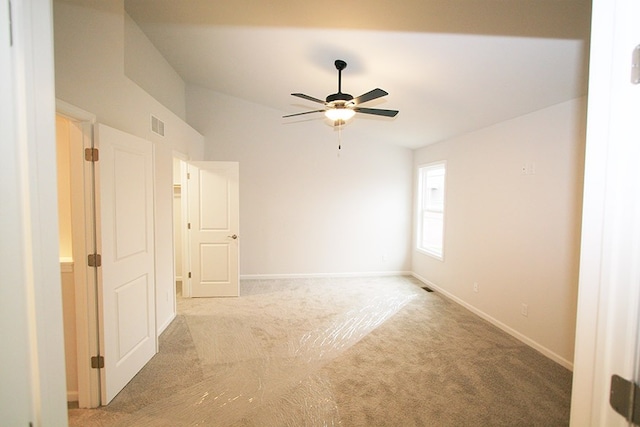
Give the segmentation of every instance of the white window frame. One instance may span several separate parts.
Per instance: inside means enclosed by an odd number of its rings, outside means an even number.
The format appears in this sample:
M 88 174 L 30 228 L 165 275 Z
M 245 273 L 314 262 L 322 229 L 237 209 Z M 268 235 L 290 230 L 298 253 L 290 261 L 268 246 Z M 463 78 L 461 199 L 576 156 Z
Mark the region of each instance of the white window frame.
M 446 166 L 446 161 L 438 161 L 426 164 L 419 165 L 417 169 L 418 188 L 417 197 L 417 224 L 416 247 L 417 251 L 442 261 L 444 260 L 444 240 L 445 228 L 446 206 L 446 183 L 447 179 Z M 437 200 L 430 208 L 424 205 L 430 203 L 425 198 L 425 190 L 424 186 L 427 185 L 426 176 L 428 173 L 439 169 L 443 170 L 441 201 Z M 423 245 L 424 239 L 425 216 L 429 214 L 441 216 L 441 229 L 436 231 L 436 236 L 440 236 L 440 245 L 428 246 Z

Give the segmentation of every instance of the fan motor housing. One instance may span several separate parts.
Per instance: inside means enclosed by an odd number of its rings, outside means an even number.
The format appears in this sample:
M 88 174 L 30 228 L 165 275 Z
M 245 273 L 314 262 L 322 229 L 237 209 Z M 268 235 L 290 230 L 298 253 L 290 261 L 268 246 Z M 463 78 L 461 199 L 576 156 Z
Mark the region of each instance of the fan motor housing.
M 344 93 L 338 92 L 339 93 L 332 94 L 328 96 L 327 95 L 326 102 L 329 103 L 337 101 L 342 101 L 346 102 L 350 101 L 354 99 L 352 95 Z

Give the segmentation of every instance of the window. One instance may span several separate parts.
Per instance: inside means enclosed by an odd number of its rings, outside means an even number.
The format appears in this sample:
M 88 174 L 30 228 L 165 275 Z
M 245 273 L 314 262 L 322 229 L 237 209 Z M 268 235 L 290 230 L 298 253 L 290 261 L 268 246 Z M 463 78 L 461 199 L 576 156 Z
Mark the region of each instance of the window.
M 444 221 L 445 199 L 445 182 L 446 162 L 439 162 L 419 167 L 418 196 L 418 226 L 417 249 L 427 254 L 435 257 L 439 259 L 443 259 L 443 241 Z

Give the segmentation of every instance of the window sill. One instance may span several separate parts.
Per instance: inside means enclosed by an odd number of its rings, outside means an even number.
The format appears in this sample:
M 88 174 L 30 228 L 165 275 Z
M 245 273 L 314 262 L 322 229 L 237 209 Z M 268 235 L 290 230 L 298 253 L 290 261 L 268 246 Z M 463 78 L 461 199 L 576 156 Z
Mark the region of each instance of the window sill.
M 443 254 L 441 253 L 436 252 L 421 248 L 416 248 L 419 253 L 429 256 L 436 259 L 440 261 L 443 261 Z

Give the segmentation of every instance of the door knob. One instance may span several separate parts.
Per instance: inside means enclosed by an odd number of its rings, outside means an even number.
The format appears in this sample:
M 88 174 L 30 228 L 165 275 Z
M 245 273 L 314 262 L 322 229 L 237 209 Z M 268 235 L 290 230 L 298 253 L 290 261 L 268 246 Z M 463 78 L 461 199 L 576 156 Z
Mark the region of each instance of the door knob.
M 239 237 L 235 234 L 234 234 L 230 236 L 226 236 L 229 237 L 235 240 L 236 239 Z

